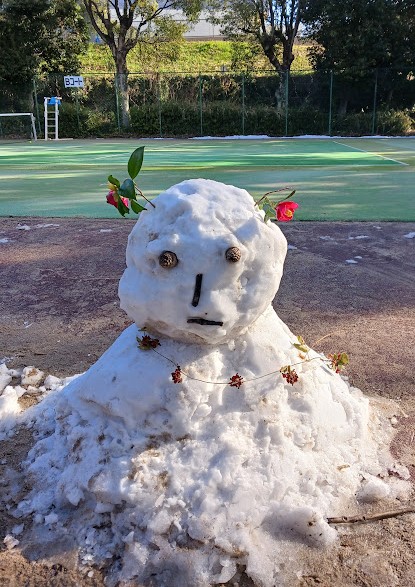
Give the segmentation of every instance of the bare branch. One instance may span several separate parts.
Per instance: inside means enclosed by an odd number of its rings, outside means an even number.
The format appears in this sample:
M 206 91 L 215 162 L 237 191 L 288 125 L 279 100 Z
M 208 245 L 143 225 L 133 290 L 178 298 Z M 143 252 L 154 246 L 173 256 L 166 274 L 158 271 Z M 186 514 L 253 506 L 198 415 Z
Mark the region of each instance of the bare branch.
M 410 513 L 415 513 L 415 507 L 409 507 L 404 509 L 391 511 L 386 512 L 372 515 L 363 515 L 335 517 L 331 517 L 327 518 L 327 523 L 335 525 L 339 524 L 360 523 L 368 522 L 377 521 L 394 517 Z
M 119 7 L 119 0 L 108 0 L 108 2 L 114 9 L 117 15 L 118 19 L 121 19 L 122 17 Z M 124 5 L 125 7 L 125 4 Z
M 93 27 L 101 38 L 109 45 L 113 44 L 115 40 L 114 38 L 113 27 L 111 21 L 106 17 L 104 12 L 99 8 L 95 0 L 83 0 L 84 5 L 89 17 L 91 23 Z M 100 25 L 98 21 L 100 21 L 104 28 L 105 32 Z

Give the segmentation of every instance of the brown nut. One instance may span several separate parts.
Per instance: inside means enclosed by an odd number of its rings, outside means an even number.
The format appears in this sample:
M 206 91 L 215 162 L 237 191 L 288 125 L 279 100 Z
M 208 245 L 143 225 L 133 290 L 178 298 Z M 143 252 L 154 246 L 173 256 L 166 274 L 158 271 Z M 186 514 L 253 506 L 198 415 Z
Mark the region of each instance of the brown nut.
M 160 266 L 164 267 L 169 269 L 175 267 L 178 263 L 178 259 L 175 253 L 170 251 L 165 251 L 160 254 L 159 258 L 159 262 Z
M 226 251 L 225 256 L 227 261 L 234 263 L 239 261 L 241 257 L 241 252 L 239 248 L 237 247 L 231 247 Z

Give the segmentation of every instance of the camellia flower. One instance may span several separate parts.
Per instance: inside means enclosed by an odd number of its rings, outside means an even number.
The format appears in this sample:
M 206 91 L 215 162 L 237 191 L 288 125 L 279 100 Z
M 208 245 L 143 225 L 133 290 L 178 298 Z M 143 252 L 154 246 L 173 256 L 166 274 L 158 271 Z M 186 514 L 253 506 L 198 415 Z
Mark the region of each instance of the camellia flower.
M 110 190 L 107 195 L 106 197 L 107 203 L 116 207 L 117 209 L 118 205 L 118 199 L 120 198 L 123 203 L 128 207 L 129 203 L 129 202 L 128 198 L 123 197 L 119 196 L 117 192 L 114 190 Z
M 276 216 L 278 221 L 286 222 L 292 220 L 294 215 L 294 211 L 300 206 L 296 202 L 290 201 L 284 201 L 277 204 L 276 209 Z

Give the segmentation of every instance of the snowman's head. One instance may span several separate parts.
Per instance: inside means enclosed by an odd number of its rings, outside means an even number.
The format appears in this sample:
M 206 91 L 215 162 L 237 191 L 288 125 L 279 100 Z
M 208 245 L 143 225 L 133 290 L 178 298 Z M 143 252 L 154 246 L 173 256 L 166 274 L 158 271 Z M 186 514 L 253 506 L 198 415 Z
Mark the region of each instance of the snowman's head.
M 254 207 L 254 200 L 247 191 L 210 180 L 187 180 L 170 188 L 154 200 L 155 208 L 149 206 L 141 215 L 130 235 L 127 248 L 127 267 L 120 281 L 119 292 L 121 306 L 139 327 L 145 327 L 151 332 L 187 342 L 217 344 L 237 337 L 258 318 L 271 303 L 279 287 L 287 246 L 286 240 L 279 228 L 271 222 L 264 222 L 263 213 Z

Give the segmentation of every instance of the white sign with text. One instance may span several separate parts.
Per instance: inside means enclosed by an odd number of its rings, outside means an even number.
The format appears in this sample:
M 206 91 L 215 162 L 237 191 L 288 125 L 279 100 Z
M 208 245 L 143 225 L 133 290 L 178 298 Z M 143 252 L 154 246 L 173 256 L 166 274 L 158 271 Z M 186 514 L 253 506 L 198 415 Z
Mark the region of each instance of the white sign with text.
M 83 88 L 84 86 L 84 81 L 83 76 L 64 76 L 64 84 L 65 88 Z

